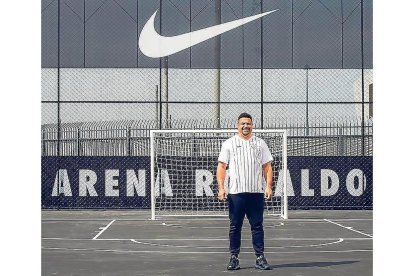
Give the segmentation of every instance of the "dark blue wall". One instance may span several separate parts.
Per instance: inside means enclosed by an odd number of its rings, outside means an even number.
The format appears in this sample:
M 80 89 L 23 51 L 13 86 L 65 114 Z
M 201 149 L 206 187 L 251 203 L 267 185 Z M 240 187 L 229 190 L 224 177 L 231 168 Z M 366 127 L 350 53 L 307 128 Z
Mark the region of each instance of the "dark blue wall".
M 42 157 L 42 208 L 121 208 L 150 208 L 150 157 Z M 288 164 L 294 195 L 290 190 L 289 203 L 289 209 L 372 209 L 373 198 L 372 157 L 288 157 Z M 131 196 L 127 196 L 126 170 L 134 170 L 137 176 L 139 170 L 145 170 L 145 184 L 141 187 L 145 187 L 145 196 L 138 196 L 136 192 Z M 94 186 L 97 196 L 79 196 L 79 170 L 93 170 L 98 178 Z M 332 196 L 321 196 L 321 170 L 330 170 L 339 178 L 339 188 Z M 58 196 L 52 196 L 55 179 L 59 169 L 67 170 L 72 196 L 66 196 L 62 193 Z M 118 177 L 114 177 L 118 182 L 118 186 L 112 189 L 119 191 L 119 196 L 105 196 L 105 170 L 119 170 Z M 352 178 L 352 185 L 346 185 L 347 176 L 354 168 L 362 171 L 366 179 L 366 184 L 361 195 L 357 196 L 351 194 L 350 190 L 357 190 L 363 183 L 356 178 Z M 306 194 L 302 188 L 302 174 L 306 175 L 308 169 L 308 188 L 313 190 L 313 195 Z M 326 178 L 326 187 L 331 188 L 334 184 L 332 178 Z M 171 179 L 173 189 L 175 180 Z M 209 168 L 214 175 L 214 170 Z

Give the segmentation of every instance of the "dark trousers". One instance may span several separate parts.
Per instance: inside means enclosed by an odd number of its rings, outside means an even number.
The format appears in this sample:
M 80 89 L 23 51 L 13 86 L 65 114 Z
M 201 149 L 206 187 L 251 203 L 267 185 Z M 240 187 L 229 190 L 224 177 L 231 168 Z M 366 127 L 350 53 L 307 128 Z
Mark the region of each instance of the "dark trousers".
M 263 193 L 241 193 L 239 194 L 229 194 L 228 196 L 230 225 L 229 234 L 230 247 L 229 249 L 231 254 L 239 254 L 241 243 L 241 232 L 245 214 L 250 222 L 253 247 L 256 255 L 260 255 L 264 253 L 264 238 L 263 221 L 264 201 L 264 197 Z

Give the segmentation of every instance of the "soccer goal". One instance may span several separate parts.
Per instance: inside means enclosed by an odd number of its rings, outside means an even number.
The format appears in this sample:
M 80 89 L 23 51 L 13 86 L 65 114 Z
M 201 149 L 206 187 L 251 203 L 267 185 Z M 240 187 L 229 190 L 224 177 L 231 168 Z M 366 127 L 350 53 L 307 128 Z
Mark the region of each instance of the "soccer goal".
M 229 130 L 154 130 L 150 131 L 151 163 L 151 216 L 153 220 L 161 216 L 226 216 L 228 212 L 227 202 L 218 200 L 218 188 L 215 175 L 218 163 L 218 158 L 223 142 L 237 133 L 236 129 Z M 285 130 L 270 129 L 272 130 L 254 130 L 253 134 L 265 141 L 274 159 L 272 163 L 273 173 L 273 196 L 270 200 L 266 200 L 265 209 L 265 214 L 280 216 L 287 219 L 288 215 L 287 210 L 288 203 L 286 190 L 287 166 L 287 138 Z M 225 190 L 228 190 L 229 178 L 226 173 Z M 264 188 L 266 185 L 263 179 Z

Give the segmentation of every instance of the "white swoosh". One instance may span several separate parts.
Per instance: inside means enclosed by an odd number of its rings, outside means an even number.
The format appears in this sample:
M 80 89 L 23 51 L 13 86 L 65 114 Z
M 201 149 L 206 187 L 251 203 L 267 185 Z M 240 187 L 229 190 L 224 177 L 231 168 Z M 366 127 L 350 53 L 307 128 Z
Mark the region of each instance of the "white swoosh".
M 279 9 L 252 16 L 217 25 L 191 32 L 175 36 L 169 37 L 162 36 L 158 34 L 154 27 L 154 21 L 158 10 L 154 13 L 146 23 L 141 32 L 139 39 L 139 47 L 142 53 L 149 57 L 156 58 L 167 56 L 176 53 L 228 31 L 252 21 L 274 12 Z

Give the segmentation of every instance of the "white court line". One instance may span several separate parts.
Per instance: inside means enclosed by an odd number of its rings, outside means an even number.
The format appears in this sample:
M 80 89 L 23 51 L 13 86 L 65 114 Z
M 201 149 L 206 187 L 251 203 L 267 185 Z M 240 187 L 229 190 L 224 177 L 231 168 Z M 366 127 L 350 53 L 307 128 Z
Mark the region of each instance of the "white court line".
M 161 225 L 167 227 L 176 228 L 195 229 L 229 229 L 229 226 L 191 226 L 179 224 L 171 224 L 163 222 Z M 277 225 L 264 225 L 264 228 L 269 229 L 270 227 L 270 229 L 284 225 L 284 222 L 279 222 L 279 224 Z
M 144 219 L 130 218 L 132 219 L 126 218 L 85 218 L 87 219 L 81 218 L 47 218 L 40 221 L 44 222 L 61 221 L 106 221 L 114 219 L 114 220 L 121 221 L 153 221 L 149 219 Z
M 339 226 L 344 228 L 358 233 L 369 237 L 373 238 L 373 236 L 362 232 L 354 229 L 351 227 L 347 227 L 338 223 L 336 223 L 327 219 L 323 219 L 326 221 Z
M 164 247 L 186 248 L 207 249 L 228 249 L 228 247 L 212 246 L 204 246 L 182 245 L 164 244 L 156 243 L 152 243 L 148 242 L 138 241 L 134 239 L 131 239 L 132 242 L 137 244 L 153 246 Z M 324 243 L 305 245 L 280 246 L 266 246 L 267 249 L 273 249 L 280 248 L 278 249 L 287 248 L 294 248 L 311 247 L 315 247 L 326 246 L 335 244 L 343 242 L 345 240 L 342 238 L 340 238 L 335 241 Z M 251 247 L 240 247 L 243 249 L 248 249 Z
M 178 239 L 170 238 L 161 238 L 143 239 L 139 238 L 140 241 L 228 241 L 228 238 L 176 238 Z M 335 241 L 340 238 L 269 238 L 265 241 L 322 241 L 326 240 L 330 241 L 331 240 Z M 128 241 L 133 239 L 127 238 L 102 238 L 98 239 L 93 240 L 95 241 Z M 83 240 L 88 241 L 92 239 L 78 238 L 53 238 L 43 237 L 42 240 Z M 343 238 L 343 240 L 350 241 L 372 240 L 372 238 Z
M 106 227 L 102 228 L 102 230 L 91 240 L 96 240 L 100 235 L 112 225 L 116 220 L 112 220 Z
M 203 252 L 199 251 L 160 251 L 138 250 L 127 250 L 105 249 L 83 248 L 68 248 L 46 247 L 42 247 L 42 249 L 47 250 L 58 250 L 81 251 L 104 252 L 129 253 L 147 253 L 170 254 L 224 254 L 228 255 L 228 251 L 207 251 Z M 287 254 L 310 253 L 343 253 L 366 252 L 373 252 L 373 249 L 358 249 L 356 250 L 347 250 L 339 251 L 335 250 L 307 251 L 301 251 L 283 252 L 277 251 L 279 252 L 266 251 L 266 254 Z M 243 252 L 246 253 L 253 253 L 251 252 Z
M 88 238 L 89 239 L 81 238 L 45 238 L 43 237 L 40 239 L 45 240 L 61 240 L 65 241 L 67 240 L 70 241 L 68 240 L 81 241 L 88 241 L 92 239 Z
M 48 218 L 40 220 L 43 222 L 66 221 L 107 221 L 113 219 L 119 221 L 138 221 L 157 222 L 161 222 L 165 221 L 172 222 L 178 221 L 176 222 L 195 221 L 200 221 L 200 218 L 193 219 L 189 218 L 181 219 L 171 219 L 167 218 L 163 219 L 158 219 L 154 221 L 147 219 L 125 218 L 92 218 L 88 219 L 76 218 Z M 285 220 L 281 219 L 265 218 L 265 223 L 268 222 L 309 222 L 309 223 L 313 222 L 317 222 L 324 223 L 324 219 L 291 219 Z M 373 221 L 373 219 L 365 218 L 344 218 L 340 219 L 334 219 L 337 221 Z M 225 219 L 221 218 L 214 219 L 208 218 L 202 218 L 203 221 L 209 220 L 216 221 L 228 221 L 228 218 Z
M 318 241 L 331 240 L 336 241 L 339 239 L 348 240 L 352 241 L 353 240 L 373 240 L 370 238 L 271 238 L 267 239 L 266 237 L 265 241 Z M 138 239 L 141 241 L 228 241 L 228 238 L 204 238 L 192 239 L 188 238 L 186 239 Z M 111 240 L 109 239 L 98 239 L 101 240 Z M 130 239 L 123 239 L 126 240 L 132 240 Z
M 49 218 L 47 219 L 43 219 L 40 221 L 44 222 L 61 221 L 107 221 L 113 218 L 92 218 L 88 219 L 76 218 Z M 117 218 L 116 220 L 118 220 Z
M 333 220 L 340 221 L 373 221 L 373 219 L 371 218 L 359 218 L 355 219 L 351 218 L 347 219 L 348 218 L 336 218 Z

